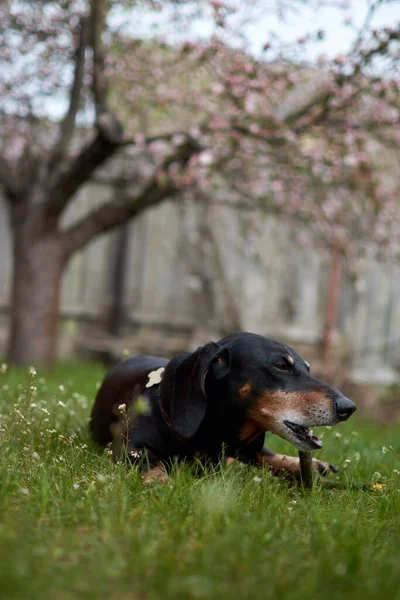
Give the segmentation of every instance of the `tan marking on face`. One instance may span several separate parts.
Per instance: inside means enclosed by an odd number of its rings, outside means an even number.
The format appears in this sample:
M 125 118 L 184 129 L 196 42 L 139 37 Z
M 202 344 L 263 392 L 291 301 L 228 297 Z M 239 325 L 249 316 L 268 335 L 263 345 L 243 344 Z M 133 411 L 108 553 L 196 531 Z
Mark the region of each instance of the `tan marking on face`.
M 291 355 L 288 355 L 287 358 L 288 362 L 293 365 L 294 364 L 294 360 Z
M 298 419 L 305 424 L 316 425 L 325 419 L 319 414 L 331 415 L 332 411 L 332 400 L 326 397 L 324 391 L 298 392 L 290 391 L 286 392 L 282 391 L 267 391 L 260 395 L 256 402 L 251 409 L 248 417 L 260 426 L 266 431 L 274 431 L 277 424 L 282 422 L 282 415 L 292 413 L 298 416 Z
M 243 399 L 247 398 L 250 396 L 252 389 L 250 381 L 246 383 L 238 390 L 239 396 Z
M 245 423 L 239 432 L 237 439 L 238 441 L 243 443 L 247 445 L 259 436 L 263 431 L 257 423 L 249 419 Z

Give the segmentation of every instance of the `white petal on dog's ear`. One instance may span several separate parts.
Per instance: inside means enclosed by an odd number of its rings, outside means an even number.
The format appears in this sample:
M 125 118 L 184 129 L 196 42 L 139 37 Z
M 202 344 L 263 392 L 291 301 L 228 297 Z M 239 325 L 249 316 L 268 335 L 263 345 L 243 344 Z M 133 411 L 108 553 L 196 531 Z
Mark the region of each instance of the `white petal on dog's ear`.
M 148 383 L 147 381 L 145 388 L 149 388 L 160 383 L 162 378 L 163 372 L 164 374 L 165 369 L 164 367 L 160 367 L 160 368 L 154 371 L 151 371 L 148 375 Z

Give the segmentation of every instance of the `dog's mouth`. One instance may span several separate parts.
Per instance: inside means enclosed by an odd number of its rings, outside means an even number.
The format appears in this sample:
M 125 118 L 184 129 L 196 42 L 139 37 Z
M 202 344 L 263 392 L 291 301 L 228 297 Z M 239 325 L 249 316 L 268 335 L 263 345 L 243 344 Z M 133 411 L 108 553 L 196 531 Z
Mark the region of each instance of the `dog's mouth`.
M 322 448 L 322 442 L 315 436 L 310 434 L 310 428 L 295 423 L 287 420 L 285 420 L 284 423 L 294 434 L 298 442 L 303 445 L 307 445 L 309 448 L 314 450 Z

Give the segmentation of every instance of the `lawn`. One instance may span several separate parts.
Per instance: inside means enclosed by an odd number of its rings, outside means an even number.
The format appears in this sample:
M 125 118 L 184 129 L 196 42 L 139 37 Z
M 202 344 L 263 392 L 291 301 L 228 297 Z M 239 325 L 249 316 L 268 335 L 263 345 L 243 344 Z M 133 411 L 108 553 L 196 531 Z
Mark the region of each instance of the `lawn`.
M 289 599 L 376 598 L 400 599 L 400 428 L 364 422 L 360 411 L 346 424 L 324 431 L 324 448 L 318 455 L 340 467 L 340 473 L 332 479 L 347 483 L 347 489 L 316 489 L 309 493 L 274 478 L 264 471 L 235 464 L 215 472 L 185 465 L 176 468 L 165 486 L 157 482 L 143 487 L 137 471 L 112 462 L 108 454 L 97 449 L 88 439 L 87 422 L 92 400 L 104 371 L 97 365 L 60 365 L 51 376 L 11 370 L 0 374 L 0 597 L 6 599 L 117 599 L 125 597 L 139 600 L 217 598 Z M 274 449 L 293 454 L 293 448 L 271 435 L 267 442 Z M 356 482 L 368 482 L 363 488 Z

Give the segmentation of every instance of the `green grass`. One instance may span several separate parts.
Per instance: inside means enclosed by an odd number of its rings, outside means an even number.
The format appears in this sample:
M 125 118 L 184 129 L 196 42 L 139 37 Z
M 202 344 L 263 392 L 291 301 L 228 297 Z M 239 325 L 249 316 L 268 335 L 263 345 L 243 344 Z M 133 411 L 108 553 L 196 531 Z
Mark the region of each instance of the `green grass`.
M 341 467 L 339 481 L 349 483 L 348 489 L 315 489 L 312 493 L 304 492 L 259 470 L 237 464 L 216 472 L 204 470 L 196 475 L 188 464 L 176 468 L 165 486 L 157 482 L 144 487 L 136 470 L 113 464 L 109 456 L 92 445 L 87 434 L 87 420 L 93 396 L 104 371 L 94 365 L 61 365 L 50 377 L 9 370 L 0 376 L 0 597 L 7 599 L 114 599 L 126 597 L 140 600 L 155 599 L 240 598 L 284 599 L 312 598 L 400 599 L 400 474 L 399 454 L 382 452 L 382 446 L 399 448 L 400 429 L 363 422 L 359 412 L 345 425 L 324 431 L 324 449 L 318 454 Z M 297 453 L 281 440 L 270 435 L 269 446 L 287 453 Z M 363 490 L 350 484 L 360 481 L 372 482 Z

